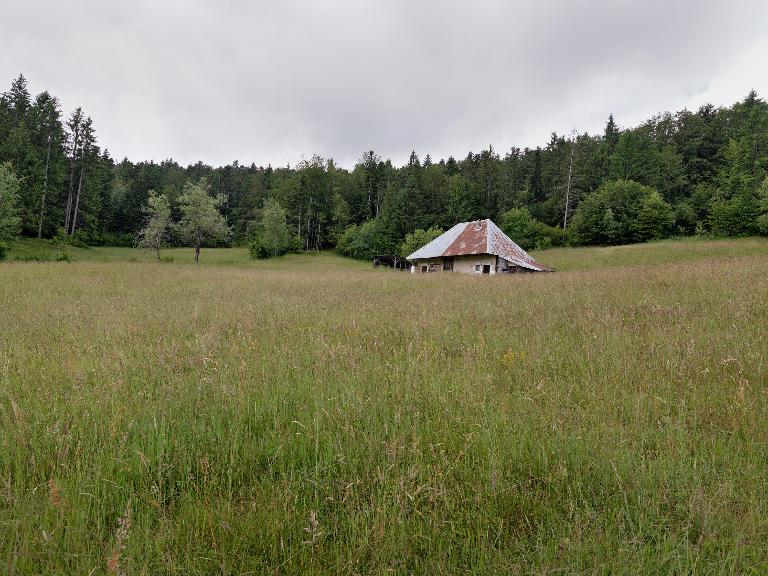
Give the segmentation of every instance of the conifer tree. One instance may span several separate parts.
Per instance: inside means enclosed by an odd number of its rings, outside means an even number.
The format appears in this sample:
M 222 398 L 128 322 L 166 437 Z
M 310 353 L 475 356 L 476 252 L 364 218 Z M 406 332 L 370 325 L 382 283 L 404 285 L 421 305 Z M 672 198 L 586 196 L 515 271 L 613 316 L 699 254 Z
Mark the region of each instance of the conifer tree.
M 0 241 L 9 240 L 14 238 L 20 234 L 21 230 L 21 219 L 19 215 L 19 198 L 18 194 L 19 186 L 19 181 L 13 172 L 11 165 L 7 163 L 0 163 Z
M 81 154 L 81 143 L 80 136 L 84 119 L 82 109 L 78 107 L 70 116 L 67 122 L 67 127 L 69 131 L 69 140 L 70 148 L 69 152 L 70 168 L 69 184 L 64 216 L 64 228 L 66 233 L 69 234 L 73 203 L 75 194 L 75 173 L 78 161 Z

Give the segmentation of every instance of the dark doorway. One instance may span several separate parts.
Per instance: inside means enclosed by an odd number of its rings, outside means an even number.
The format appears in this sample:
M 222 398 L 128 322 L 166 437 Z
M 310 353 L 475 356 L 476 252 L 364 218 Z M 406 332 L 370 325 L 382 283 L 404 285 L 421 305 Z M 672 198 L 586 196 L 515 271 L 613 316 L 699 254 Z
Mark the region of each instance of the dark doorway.
M 485 274 L 490 274 L 491 265 L 483 265 L 482 273 Z
M 453 265 L 454 261 L 453 258 L 445 258 L 443 262 L 443 270 L 446 271 L 452 271 L 453 269 Z

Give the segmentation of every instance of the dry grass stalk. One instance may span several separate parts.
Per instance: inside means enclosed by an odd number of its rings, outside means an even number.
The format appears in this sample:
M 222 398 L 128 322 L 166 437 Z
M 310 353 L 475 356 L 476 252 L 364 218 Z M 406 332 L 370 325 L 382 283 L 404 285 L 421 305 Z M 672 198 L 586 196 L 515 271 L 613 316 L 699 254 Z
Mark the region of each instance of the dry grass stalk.
M 118 520 L 118 526 L 115 535 L 115 544 L 111 554 L 107 561 L 107 570 L 109 574 L 116 576 L 124 576 L 126 573 L 124 569 L 124 563 L 121 562 L 123 553 L 125 549 L 130 532 L 131 526 L 131 504 L 129 500 L 122 516 Z

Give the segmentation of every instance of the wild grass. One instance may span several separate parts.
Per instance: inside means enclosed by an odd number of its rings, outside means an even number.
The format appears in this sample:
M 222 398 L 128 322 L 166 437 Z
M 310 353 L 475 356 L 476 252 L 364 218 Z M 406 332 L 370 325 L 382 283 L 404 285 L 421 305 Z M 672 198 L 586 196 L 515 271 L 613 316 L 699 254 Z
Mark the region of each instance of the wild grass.
M 715 245 L 697 244 L 700 257 L 677 263 L 635 266 L 656 259 L 657 244 L 616 250 L 608 261 L 601 249 L 576 251 L 572 271 L 509 277 L 425 276 L 378 270 L 329 255 L 297 256 L 275 262 L 223 265 L 239 253 L 204 251 L 200 266 L 132 261 L 116 252 L 111 262 L 79 259 L 69 263 L 7 262 L 0 264 L 0 574 L 25 574 L 762 574 L 768 572 L 768 335 L 768 259 L 755 240 L 731 241 L 726 259 Z M 570 258 L 565 250 L 537 254 L 555 268 Z
M 734 257 L 768 254 L 768 238 L 760 237 L 744 238 L 707 239 L 695 237 L 680 239 L 674 239 L 642 244 L 599 247 L 558 248 L 539 251 L 532 251 L 532 255 L 559 271 L 585 271 L 613 267 L 644 266 L 664 264 L 676 264 L 707 259 L 718 259 L 726 261 Z

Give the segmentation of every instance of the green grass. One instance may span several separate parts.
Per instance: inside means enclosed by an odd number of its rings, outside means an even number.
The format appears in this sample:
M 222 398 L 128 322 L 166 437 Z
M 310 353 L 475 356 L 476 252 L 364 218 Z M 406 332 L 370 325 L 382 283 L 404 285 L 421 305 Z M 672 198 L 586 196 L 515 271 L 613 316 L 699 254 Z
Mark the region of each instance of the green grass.
M 132 262 L 157 264 L 155 252 L 136 248 L 106 247 L 79 247 L 54 243 L 47 240 L 23 239 L 12 243 L 7 257 L 9 261 L 42 260 L 55 261 L 56 257 L 65 253 L 73 262 Z M 277 270 L 299 267 L 318 271 L 332 269 L 371 269 L 371 263 L 351 260 L 339 256 L 331 252 L 294 254 L 272 260 L 252 260 L 246 247 L 236 248 L 202 248 L 199 265 L 239 266 Z M 162 265 L 194 265 L 194 250 L 190 248 L 166 248 L 161 251 Z
M 425 276 L 378 270 L 327 254 L 294 256 L 271 262 L 252 262 L 242 250 L 204 250 L 198 267 L 183 261 L 192 251 L 177 251 L 169 265 L 132 249 L 72 250 L 73 263 L 5 262 L 0 265 L 0 569 L 3 574 L 552 574 L 763 574 L 768 572 L 768 336 L 768 260 L 765 240 L 747 239 L 718 242 L 673 242 L 630 247 L 544 251 L 535 255 L 563 272 L 509 277 Z
M 640 266 L 679 263 L 710 259 L 728 260 L 735 257 L 768 254 L 768 238 L 763 237 L 731 239 L 705 239 L 693 238 L 668 240 L 644 244 L 601 247 L 558 248 L 531 252 L 533 257 L 560 271 L 591 270 L 614 267 Z

